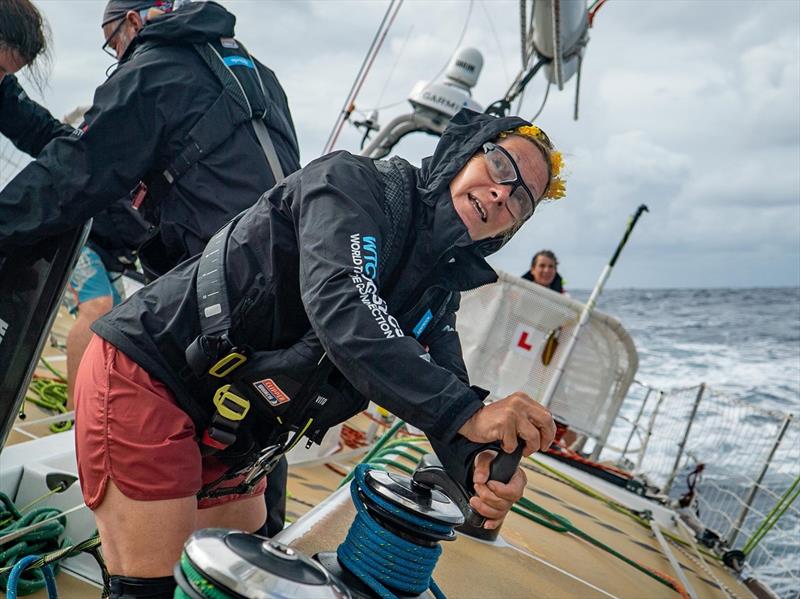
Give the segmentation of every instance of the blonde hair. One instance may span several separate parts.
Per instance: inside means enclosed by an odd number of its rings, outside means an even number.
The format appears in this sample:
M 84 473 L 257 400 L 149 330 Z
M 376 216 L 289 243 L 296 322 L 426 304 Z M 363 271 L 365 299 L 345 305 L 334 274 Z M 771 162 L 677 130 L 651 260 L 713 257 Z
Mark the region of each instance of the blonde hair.
M 561 175 L 564 163 L 562 154 L 554 148 L 548 136 L 538 127 L 534 125 L 526 125 L 504 132 L 499 135 L 500 140 L 511 136 L 516 136 L 524 138 L 532 142 L 541 152 L 548 166 L 548 183 L 540 200 L 557 200 L 566 196 L 566 184 Z

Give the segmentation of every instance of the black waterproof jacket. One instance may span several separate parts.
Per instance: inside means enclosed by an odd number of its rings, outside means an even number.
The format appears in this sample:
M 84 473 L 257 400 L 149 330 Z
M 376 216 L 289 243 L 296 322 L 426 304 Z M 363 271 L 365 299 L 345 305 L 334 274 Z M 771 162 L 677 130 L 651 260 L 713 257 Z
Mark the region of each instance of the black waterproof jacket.
M 6 137 L 20 150 L 36 158 L 44 147 L 54 138 L 59 136 L 68 135 L 74 131 L 71 127 L 58 121 L 44 108 L 30 98 L 19 84 L 14 75 L 5 75 L 0 82 L 0 133 Z
M 558 272 L 555 276 L 548 288 L 559 293 L 564 293 L 563 280 L 560 274 Z M 521 278 L 528 281 L 535 282 L 535 280 L 529 270 L 528 272 L 522 274 Z
M 226 278 L 233 319 L 232 340 L 237 347 L 271 357 L 271 364 L 304 370 L 315 363 L 322 351 L 307 339 L 310 332 L 320 342 L 343 379 L 341 398 L 327 402 L 322 420 L 332 425 L 365 408 L 367 397 L 440 441 L 449 442 L 466 420 L 482 406 L 483 393 L 470 387 L 454 325 L 460 292 L 493 282 L 498 278 L 484 258 L 503 244 L 499 237 L 475 244 L 454 208 L 448 184 L 485 141 L 496 138 L 498 133 L 526 123 L 517 117 L 501 119 L 464 110 L 454 117 L 432 155 L 419 170 L 398 157 L 384 163 L 340 151 L 317 159 L 263 195 L 232 229 L 226 256 Z M 195 281 L 199 258 L 185 262 L 132 297 L 94 324 L 92 329 L 170 387 L 189 412 L 211 413 L 210 391 L 221 383 L 192 377 L 183 352 L 200 333 Z M 390 253 L 398 258 L 392 272 L 386 271 Z M 397 221 L 407 224 L 398 232 Z
M 0 193 L 0 246 L 27 244 L 86 221 L 129 193 L 141 179 L 152 184 L 187 143 L 190 129 L 215 101 L 222 90 L 220 83 L 190 44 L 234 36 L 235 17 L 214 2 L 195 2 L 146 23 L 130 46 L 116 71 L 96 90 L 93 105 L 86 115 L 83 136 L 57 138 Z M 254 203 L 275 182 L 251 125 L 245 124 L 215 150 L 204 157 L 171 187 L 150 185 L 157 197 L 149 197 L 141 211 L 159 230 L 141 257 L 156 274 L 201 251 L 213 232 L 233 216 Z M 273 106 L 265 120 L 285 174 L 299 168 L 298 147 L 286 97 L 272 70 L 256 63 Z M 115 215 L 125 227 L 126 215 L 117 211 Z M 106 236 L 114 237 L 114 224 Z

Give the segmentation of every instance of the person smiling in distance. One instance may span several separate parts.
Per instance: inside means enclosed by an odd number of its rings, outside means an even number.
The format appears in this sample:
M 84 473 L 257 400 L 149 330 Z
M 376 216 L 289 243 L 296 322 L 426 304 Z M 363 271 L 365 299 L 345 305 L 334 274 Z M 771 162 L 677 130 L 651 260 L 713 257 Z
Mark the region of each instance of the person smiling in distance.
M 243 486 L 242 469 L 253 463 L 259 449 L 272 446 L 283 422 L 308 421 L 307 436 L 317 440 L 330 427 L 365 409 L 369 399 L 426 433 L 449 473 L 476 492 L 470 503 L 495 529 L 523 492 L 526 480 L 520 468 L 507 484 L 487 480 L 493 453 L 469 444 L 499 442 L 511 453 L 521 439 L 526 456 L 549 446 L 556 430 L 549 411 L 520 391 L 486 406 L 487 391 L 470 386 L 454 324 L 461 292 L 498 280 L 484 257 L 498 250 L 530 217 L 542 198 L 564 193 L 555 167 L 561 160 L 542 131 L 518 117 L 498 118 L 463 110 L 452 119 L 432 155 L 417 168 L 397 156 L 384 162 L 339 151 L 319 158 L 271 189 L 211 241 L 203 255 L 184 262 L 97 321 L 76 382 L 76 440 L 81 486 L 87 505 L 94 511 L 110 573 L 126 588 L 165 587 L 186 538 L 196 528 L 220 526 L 254 532 L 264 520 L 263 485 Z M 219 314 L 219 306 L 209 306 L 194 284 L 203 279 L 208 259 L 220 256 L 231 325 L 224 332 L 208 330 L 205 314 Z M 311 390 L 313 416 L 295 411 Z
M 529 271 L 523 274 L 522 278 L 536 283 L 559 293 L 566 294 L 564 287 L 564 282 L 557 270 L 558 265 L 558 261 L 553 251 L 544 249 L 538 252 L 533 256 Z

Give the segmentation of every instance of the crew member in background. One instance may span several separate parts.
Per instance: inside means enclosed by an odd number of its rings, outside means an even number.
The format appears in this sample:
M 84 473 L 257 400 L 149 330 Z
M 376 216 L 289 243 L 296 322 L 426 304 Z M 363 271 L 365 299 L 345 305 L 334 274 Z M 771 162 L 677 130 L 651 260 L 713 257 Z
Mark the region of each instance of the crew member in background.
M 555 254 L 550 250 L 545 249 L 538 252 L 534 255 L 531 264 L 530 270 L 522 275 L 523 279 L 534 282 L 559 293 L 565 293 L 563 286 L 563 280 L 561 276 L 557 271 L 558 262 Z
M 97 90 L 79 136 L 57 138 L 0 193 L 0 251 L 7 253 L 97 216 L 90 247 L 85 248 L 72 281 L 73 289 L 87 288 L 87 295 L 77 294 L 79 316 L 68 340 L 68 371 L 71 384 L 90 335 L 90 323 L 113 306 L 113 289 L 98 249 L 107 249 L 111 261 L 134 249 L 152 279 L 201 251 L 214 232 L 232 217 L 248 207 L 285 175 L 299 168 L 299 148 L 285 93 L 273 72 L 248 55 L 234 36 L 235 17 L 216 2 L 185 3 L 173 12 L 171 2 L 160 0 L 109 0 L 102 19 L 103 47 L 119 59 L 118 67 Z M 251 106 L 259 99 L 265 104 L 263 122 L 272 152 L 269 159 L 254 122 L 240 119 L 219 74 L 197 48 L 213 45 L 215 54 L 226 57 L 222 69 L 233 74 L 245 89 L 247 81 L 255 82 L 259 98 L 246 97 Z M 276 521 L 271 532 L 283 525 L 280 510 L 273 510 Z M 128 206 L 117 201 L 122 197 L 130 197 Z
M 73 129 L 55 119 L 48 111 L 28 97 L 13 74 L 25 67 L 34 68 L 36 59 L 47 54 L 47 28 L 42 16 L 29 0 L 0 0 L 0 132 L 20 150 L 36 158 L 47 143 L 55 137 L 72 133 Z

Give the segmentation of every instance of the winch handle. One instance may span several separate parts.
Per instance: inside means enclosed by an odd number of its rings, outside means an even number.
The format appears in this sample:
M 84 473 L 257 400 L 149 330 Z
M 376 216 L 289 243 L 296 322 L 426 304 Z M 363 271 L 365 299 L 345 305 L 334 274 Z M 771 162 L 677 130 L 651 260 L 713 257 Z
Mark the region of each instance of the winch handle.
M 517 447 L 513 452 L 509 453 L 505 452 L 501 447 L 496 447 L 498 454 L 493 460 L 490 465 L 489 480 L 499 481 L 504 484 L 508 483 L 515 473 L 520 463 L 525 445 L 524 441 L 518 438 Z
M 496 451 L 497 455 L 490 464 L 489 480 L 494 480 L 507 484 L 514 475 L 521 459 L 525 444 L 522 439 L 518 439 L 518 445 L 514 452 L 506 453 L 498 442 L 483 444 L 462 440 L 468 449 L 464 452 L 471 456 L 470 463 L 465 472 L 467 478 L 463 481 L 457 481 L 448 474 L 435 454 L 429 454 L 424 457 L 411 478 L 415 483 L 430 488 L 438 488 L 450 497 L 461 510 L 465 518 L 465 523 L 457 530 L 483 538 L 495 538 L 498 531 L 486 531 L 482 529 L 486 519 L 468 504 L 472 494 L 468 489 L 472 489 L 472 477 L 475 456 L 482 451 L 489 450 Z

